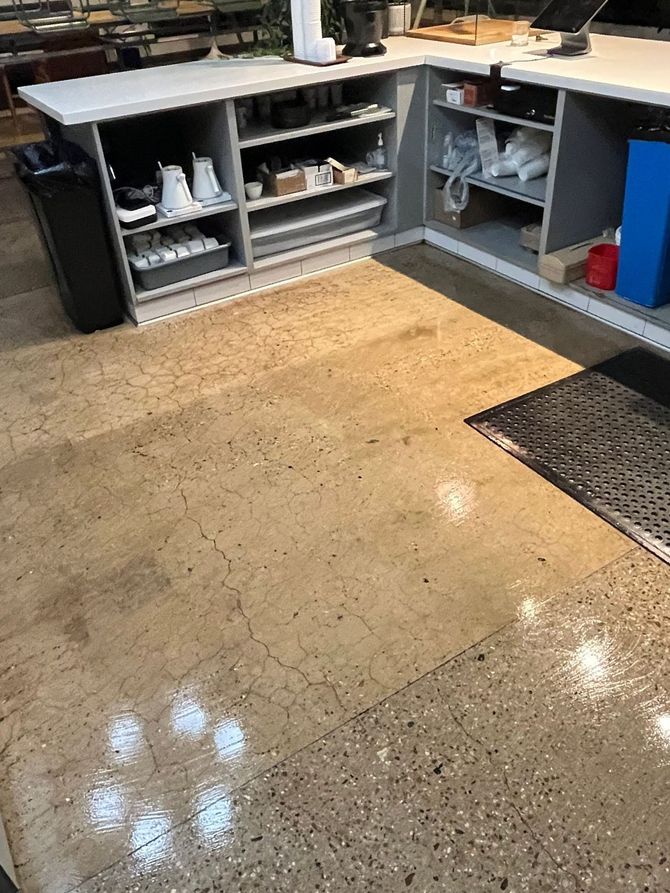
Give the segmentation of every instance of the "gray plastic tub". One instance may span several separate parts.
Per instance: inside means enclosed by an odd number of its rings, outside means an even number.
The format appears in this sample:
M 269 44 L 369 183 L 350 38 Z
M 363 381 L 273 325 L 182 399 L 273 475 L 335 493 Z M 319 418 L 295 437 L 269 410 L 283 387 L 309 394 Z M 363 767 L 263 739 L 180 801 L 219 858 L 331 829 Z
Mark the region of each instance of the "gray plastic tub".
M 251 238 L 254 258 L 259 258 L 378 226 L 387 199 L 363 189 L 355 188 L 345 194 L 328 195 L 307 200 L 287 207 L 279 206 L 262 211 L 254 212 L 251 216 Z
M 173 284 L 227 267 L 229 262 L 229 249 L 232 242 L 228 241 L 215 248 L 196 254 L 163 263 L 157 266 L 146 269 L 138 270 L 131 266 L 132 274 L 135 281 L 142 289 L 149 290 Z

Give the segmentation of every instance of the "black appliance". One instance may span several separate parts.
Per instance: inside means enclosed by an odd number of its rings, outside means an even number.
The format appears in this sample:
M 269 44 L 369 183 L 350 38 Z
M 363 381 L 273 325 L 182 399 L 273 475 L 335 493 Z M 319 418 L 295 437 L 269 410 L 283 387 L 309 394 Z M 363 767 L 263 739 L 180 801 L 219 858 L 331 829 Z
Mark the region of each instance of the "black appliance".
M 347 37 L 347 42 L 343 50 L 344 56 L 367 56 L 382 55 L 386 53 L 386 48 L 381 41 L 388 31 L 388 0 L 344 0 L 343 5 L 345 26 Z
M 513 117 L 553 124 L 556 116 L 557 96 L 555 91 L 529 84 L 520 84 L 502 83 L 492 102 L 493 107 L 499 112 Z
M 311 121 L 311 111 L 309 105 L 301 99 L 287 100 L 273 102 L 271 108 L 271 121 L 272 127 L 279 129 L 292 129 L 306 126 Z

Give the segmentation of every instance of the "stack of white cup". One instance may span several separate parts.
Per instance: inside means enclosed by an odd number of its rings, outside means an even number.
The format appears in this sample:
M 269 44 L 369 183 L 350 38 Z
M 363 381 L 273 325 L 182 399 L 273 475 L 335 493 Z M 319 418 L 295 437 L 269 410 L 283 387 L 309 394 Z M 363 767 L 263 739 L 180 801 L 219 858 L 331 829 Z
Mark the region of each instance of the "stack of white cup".
M 294 54 L 296 58 L 301 60 L 322 63 L 334 62 L 336 57 L 335 41 L 331 38 L 322 37 L 321 14 L 321 5 L 320 0 L 291 0 L 291 11 Z

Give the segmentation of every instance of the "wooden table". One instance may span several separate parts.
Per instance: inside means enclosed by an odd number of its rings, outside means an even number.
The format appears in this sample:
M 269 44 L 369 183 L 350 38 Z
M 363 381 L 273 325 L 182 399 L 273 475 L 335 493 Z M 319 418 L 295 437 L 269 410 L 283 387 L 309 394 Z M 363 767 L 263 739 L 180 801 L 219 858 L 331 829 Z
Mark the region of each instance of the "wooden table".
M 7 71 L 7 67 L 29 63 L 37 59 L 48 59 L 68 55 L 74 55 L 101 51 L 104 45 L 86 46 L 54 51 L 44 50 L 28 51 L 0 59 L 0 86 L 4 92 L 14 126 L 18 128 L 18 119 Z M 105 8 L 90 13 L 88 17 L 88 28 L 93 31 L 107 27 L 127 23 L 128 19 L 115 15 Z M 208 16 L 212 14 L 212 7 L 192 0 L 181 0 L 174 14 L 180 18 L 185 17 Z M 39 33 L 15 19 L 0 21 L 0 38 Z M 67 36 L 67 30 L 57 33 L 61 40 Z M 81 35 L 87 29 L 80 29 L 71 33 Z
M 198 3 L 193 0 L 182 0 L 175 13 L 179 17 L 198 16 L 211 14 L 212 10 L 211 6 Z M 108 10 L 99 10 L 91 13 L 88 18 L 88 25 L 92 28 L 123 23 L 128 20 L 113 14 Z M 5 21 L 0 21 L 0 37 L 30 33 L 35 33 L 28 27 L 16 20 L 12 19 Z

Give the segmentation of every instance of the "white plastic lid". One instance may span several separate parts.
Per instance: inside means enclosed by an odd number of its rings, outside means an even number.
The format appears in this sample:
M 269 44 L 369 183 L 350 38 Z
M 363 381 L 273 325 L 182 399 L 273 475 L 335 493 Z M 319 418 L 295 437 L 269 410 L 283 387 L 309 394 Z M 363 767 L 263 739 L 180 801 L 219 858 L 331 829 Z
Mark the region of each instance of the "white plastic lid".
M 384 206 L 387 202 L 386 198 L 362 189 L 354 189 L 351 194 L 336 196 L 325 196 L 312 199 L 302 204 L 298 213 L 288 218 L 286 208 L 279 207 L 257 212 L 252 217 L 257 218 L 263 215 L 259 223 L 252 219 L 251 240 L 260 239 L 276 234 L 285 233 L 325 223 L 339 221 L 343 215 L 350 215 Z

